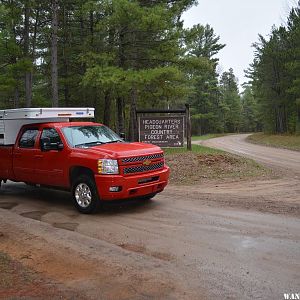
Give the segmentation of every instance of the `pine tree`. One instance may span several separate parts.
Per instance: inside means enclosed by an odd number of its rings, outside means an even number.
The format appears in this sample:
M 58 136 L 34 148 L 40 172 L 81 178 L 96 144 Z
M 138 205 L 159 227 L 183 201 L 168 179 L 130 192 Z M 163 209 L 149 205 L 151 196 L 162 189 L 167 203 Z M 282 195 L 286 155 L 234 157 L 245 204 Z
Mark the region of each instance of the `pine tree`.
M 256 132 L 261 130 L 261 125 L 260 121 L 258 108 L 256 100 L 251 89 L 251 86 L 245 86 L 242 94 L 241 101 L 242 106 L 241 119 L 241 131 L 248 132 Z
M 240 127 L 241 107 L 241 102 L 238 89 L 237 80 L 231 67 L 228 72 L 224 72 L 221 77 L 220 82 L 220 89 L 221 95 L 220 100 L 222 107 L 223 112 L 224 132 L 238 132 Z
M 218 60 L 215 56 L 225 45 L 219 43 L 219 37 L 215 34 L 213 29 L 208 25 L 205 26 L 197 25 L 185 31 L 185 39 L 186 55 L 187 59 L 191 60 L 191 64 L 188 71 L 190 74 L 189 78 L 193 81 L 193 93 L 190 95 L 189 100 L 192 107 L 193 131 L 196 134 L 205 134 L 205 133 L 222 131 L 222 126 L 220 122 L 219 92 L 218 85 L 218 75 L 216 71 Z
M 262 117 L 263 125 L 265 131 L 275 133 L 293 133 L 299 131 L 300 113 L 299 108 L 300 88 L 299 90 L 300 76 L 299 57 L 300 49 L 300 1 L 296 8 L 292 9 L 288 18 L 287 27 L 281 26 L 278 28 L 273 27 L 269 39 L 259 36 L 259 42 L 254 45 L 255 49 L 255 59 L 248 74 L 251 80 L 254 96 L 257 100 L 259 110 Z

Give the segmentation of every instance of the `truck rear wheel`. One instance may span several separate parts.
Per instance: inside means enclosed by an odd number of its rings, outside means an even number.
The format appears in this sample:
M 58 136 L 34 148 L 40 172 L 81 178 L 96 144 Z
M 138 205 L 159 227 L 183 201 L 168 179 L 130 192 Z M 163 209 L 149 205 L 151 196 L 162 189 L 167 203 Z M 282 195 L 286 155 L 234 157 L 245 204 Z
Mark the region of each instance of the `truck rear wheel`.
M 87 175 L 82 175 L 80 176 L 74 180 L 72 187 L 72 195 L 74 203 L 74 204 L 78 211 L 85 214 L 90 214 L 95 213 L 99 210 L 100 206 L 100 198 L 99 198 L 96 186 L 94 179 Z

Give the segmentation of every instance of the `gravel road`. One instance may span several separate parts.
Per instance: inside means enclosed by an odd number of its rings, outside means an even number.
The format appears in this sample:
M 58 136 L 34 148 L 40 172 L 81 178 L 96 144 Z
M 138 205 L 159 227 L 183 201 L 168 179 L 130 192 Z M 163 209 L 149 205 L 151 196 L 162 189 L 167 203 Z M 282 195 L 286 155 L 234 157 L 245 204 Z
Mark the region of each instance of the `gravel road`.
M 282 163 L 292 160 L 291 151 L 262 147 L 259 155 L 260 145 L 244 145 L 244 136 L 230 136 L 205 142 L 211 146 L 221 143 L 221 147 L 266 161 L 268 156 L 274 157 L 270 164 L 285 169 L 285 178 L 264 181 L 238 182 L 192 186 L 170 186 L 152 201 L 144 203 L 128 203 L 124 205 L 108 205 L 102 212 L 91 216 L 81 215 L 74 210 L 68 193 L 30 187 L 10 182 L 5 185 L 0 194 L 0 248 L 22 263 L 49 278 L 64 292 L 70 290 L 83 299 L 210 299 L 214 298 L 227 299 L 284 299 L 283 293 L 298 293 L 300 289 L 300 191 L 299 179 L 295 175 L 299 170 L 295 165 L 300 162 Z
M 251 158 L 257 161 L 265 164 L 272 167 L 275 167 L 292 172 L 295 174 L 300 175 L 300 152 L 283 149 L 264 146 L 250 143 L 245 140 L 250 134 L 240 134 L 238 135 L 231 135 L 199 142 L 202 144 L 207 146 L 216 148 L 220 149 L 240 155 Z

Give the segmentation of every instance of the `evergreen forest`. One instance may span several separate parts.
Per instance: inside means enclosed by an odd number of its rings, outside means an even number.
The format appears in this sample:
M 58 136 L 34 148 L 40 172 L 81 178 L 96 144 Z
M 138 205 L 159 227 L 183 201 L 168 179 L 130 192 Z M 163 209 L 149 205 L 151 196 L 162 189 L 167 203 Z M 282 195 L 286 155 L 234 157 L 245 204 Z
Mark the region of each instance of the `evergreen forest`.
M 218 35 L 209 24 L 197 24 L 190 28 L 184 27 L 183 14 L 193 6 L 198 4 L 195 0 L 0 0 L 0 109 L 26 107 L 96 107 L 96 120 L 103 123 L 119 132 L 126 132 L 130 140 L 137 140 L 136 108 L 183 108 L 185 103 L 189 103 L 191 108 L 193 133 L 200 135 L 208 133 L 242 132 L 265 131 L 275 133 L 300 133 L 300 3 L 292 9 L 284 26 L 273 28 L 267 37 L 259 36 L 259 40 L 254 44 L 255 58 L 250 67 L 246 71 L 249 82 L 240 88 L 233 69 L 220 71 L 218 54 L 226 45 L 221 43 Z

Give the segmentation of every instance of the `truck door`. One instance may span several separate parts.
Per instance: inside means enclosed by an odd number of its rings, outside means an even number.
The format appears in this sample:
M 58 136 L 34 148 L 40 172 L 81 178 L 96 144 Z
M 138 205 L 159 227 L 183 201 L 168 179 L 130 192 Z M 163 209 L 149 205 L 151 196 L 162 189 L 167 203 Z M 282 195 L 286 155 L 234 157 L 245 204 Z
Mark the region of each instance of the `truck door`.
M 39 144 L 36 169 L 36 173 L 39 179 L 38 183 L 46 185 L 65 187 L 69 186 L 68 185 L 67 177 L 65 171 L 67 163 L 65 160 L 67 159 L 66 151 L 63 147 L 63 143 L 59 134 L 55 128 L 47 128 L 49 127 L 43 129 L 40 137 Z
M 22 133 L 17 145 L 16 146 L 13 153 L 13 168 L 16 180 L 31 183 L 35 183 L 37 178 L 35 173 L 36 161 L 36 156 L 38 153 L 39 149 L 35 147 L 37 142 L 37 138 L 39 131 L 39 129 L 35 127 L 25 128 Z

